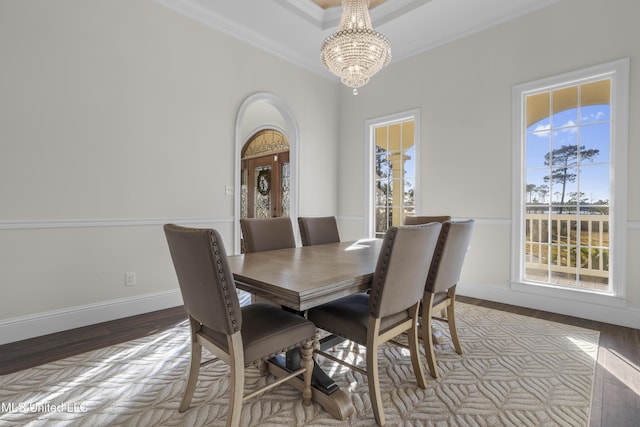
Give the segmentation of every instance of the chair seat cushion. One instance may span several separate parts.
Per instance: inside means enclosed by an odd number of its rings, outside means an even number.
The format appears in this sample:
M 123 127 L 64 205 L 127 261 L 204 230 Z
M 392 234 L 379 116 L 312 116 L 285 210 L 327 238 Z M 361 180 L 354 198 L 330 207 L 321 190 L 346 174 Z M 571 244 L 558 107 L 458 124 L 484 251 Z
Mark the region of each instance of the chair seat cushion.
M 310 321 L 299 315 L 286 311 L 279 307 L 269 304 L 256 303 L 242 307 L 243 328 L 241 332 L 244 349 L 245 366 L 258 360 L 268 358 L 295 347 L 304 342 L 315 338 L 315 325 Z M 203 326 L 203 332 L 220 344 L 223 335 Z M 222 348 L 226 348 L 226 338 L 224 338 L 225 344 Z
M 335 301 L 318 306 L 309 310 L 307 316 L 317 327 L 325 330 L 363 345 L 366 345 L 367 331 L 370 310 L 369 307 L 369 295 L 364 293 L 359 293 L 344 297 Z M 405 311 L 400 313 L 385 317 L 381 321 L 381 332 L 409 318 L 409 312 Z
M 257 303 L 242 307 L 243 325 L 242 335 L 245 352 L 245 363 L 248 364 L 256 360 L 272 356 L 283 351 L 294 347 L 302 343 L 315 338 L 316 329 L 314 324 L 300 315 L 286 311 L 279 307 L 269 304 Z
M 433 305 L 434 306 L 435 306 L 447 300 L 449 297 L 447 292 L 441 292 L 434 294 Z

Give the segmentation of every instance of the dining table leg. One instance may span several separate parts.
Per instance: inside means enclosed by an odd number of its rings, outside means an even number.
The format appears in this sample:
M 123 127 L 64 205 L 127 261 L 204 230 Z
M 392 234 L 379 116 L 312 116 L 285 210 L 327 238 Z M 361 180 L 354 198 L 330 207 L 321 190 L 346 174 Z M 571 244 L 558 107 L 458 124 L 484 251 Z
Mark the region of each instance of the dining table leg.
M 314 376 L 327 377 L 335 386 L 329 394 L 323 387 L 318 387 L 317 380 L 315 385 L 312 379 L 312 399 L 317 402 L 330 414 L 335 418 L 339 420 L 345 420 L 355 412 L 355 408 L 351 400 L 350 394 L 346 391 L 339 388 L 317 364 L 314 364 Z M 276 377 L 280 377 L 289 373 L 290 371 L 287 367 L 287 362 L 283 356 L 278 356 L 268 360 L 268 364 L 269 372 Z M 304 381 L 299 377 L 295 377 L 287 382 L 302 392 L 304 388 Z

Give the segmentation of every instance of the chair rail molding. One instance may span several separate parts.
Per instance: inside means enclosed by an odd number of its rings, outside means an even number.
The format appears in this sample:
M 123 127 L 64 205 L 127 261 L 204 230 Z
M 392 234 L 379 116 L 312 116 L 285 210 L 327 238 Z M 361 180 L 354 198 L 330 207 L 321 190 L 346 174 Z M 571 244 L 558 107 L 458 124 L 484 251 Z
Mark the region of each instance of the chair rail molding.
M 184 218 L 174 217 L 172 218 L 121 218 L 99 219 L 71 219 L 49 220 L 14 220 L 0 221 L 0 230 L 50 229 L 73 228 L 91 228 L 145 226 L 152 226 L 163 225 L 167 223 L 190 224 L 210 224 L 233 223 L 233 217 L 225 217 L 221 218 L 209 217 L 196 218 L 192 217 Z

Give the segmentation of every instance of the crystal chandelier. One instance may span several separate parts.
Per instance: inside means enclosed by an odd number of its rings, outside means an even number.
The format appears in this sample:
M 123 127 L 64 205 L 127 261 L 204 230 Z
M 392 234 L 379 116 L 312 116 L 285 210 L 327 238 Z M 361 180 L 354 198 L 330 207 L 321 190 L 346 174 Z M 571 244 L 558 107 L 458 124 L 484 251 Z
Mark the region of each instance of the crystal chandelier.
M 342 83 L 353 88 L 353 94 L 357 95 L 357 89 L 367 83 L 371 77 L 390 62 L 391 56 L 391 49 L 390 44 L 386 37 L 373 30 L 368 10 L 369 0 L 342 0 L 343 11 L 337 32 L 328 37 L 323 43 L 321 49 L 321 55 L 323 66 L 342 79 Z

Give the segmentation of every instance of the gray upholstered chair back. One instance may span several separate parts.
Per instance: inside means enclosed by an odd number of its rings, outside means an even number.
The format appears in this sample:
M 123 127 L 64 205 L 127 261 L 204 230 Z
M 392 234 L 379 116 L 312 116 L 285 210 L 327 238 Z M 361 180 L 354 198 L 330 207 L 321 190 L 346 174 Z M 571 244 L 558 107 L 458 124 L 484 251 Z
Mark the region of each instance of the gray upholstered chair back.
M 298 222 L 303 246 L 307 246 L 340 242 L 340 237 L 335 216 L 331 216 L 327 217 L 299 217 Z
M 242 317 L 234 280 L 221 236 L 215 229 L 197 229 L 181 227 L 174 224 L 166 224 L 164 229 L 186 310 L 191 317 L 205 326 L 221 333 L 231 335 L 242 328 Z
M 443 222 L 451 220 L 451 216 L 406 216 L 404 222 L 405 225 L 412 225 L 425 224 L 433 222 L 443 223 Z
M 470 242 L 474 225 L 474 220 L 445 222 L 442 228 L 437 246 L 427 280 L 425 289 L 430 292 L 435 293 L 445 292 L 450 288 L 458 283 L 464 261 Z
M 240 219 L 240 223 L 244 242 L 245 253 L 256 252 L 287 248 L 292 248 L 296 246 L 291 219 L 286 217 L 279 218 L 270 218 L 266 219 L 248 218 Z
M 424 286 L 440 231 L 442 226 L 438 222 L 424 225 L 392 227 L 386 232 L 374 275 L 370 295 L 369 307 L 370 313 L 373 317 L 380 318 L 404 311 L 421 299 L 424 291 Z

